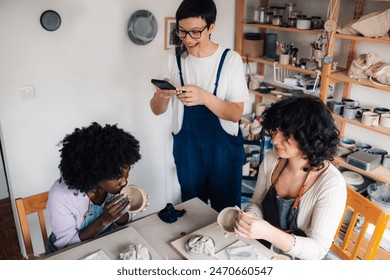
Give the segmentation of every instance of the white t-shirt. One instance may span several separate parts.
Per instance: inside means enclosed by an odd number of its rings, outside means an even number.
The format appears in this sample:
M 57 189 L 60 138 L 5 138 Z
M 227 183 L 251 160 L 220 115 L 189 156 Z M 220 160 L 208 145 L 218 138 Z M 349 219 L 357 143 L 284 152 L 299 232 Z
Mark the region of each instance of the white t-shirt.
M 234 102 L 244 102 L 250 99 L 245 78 L 243 63 L 241 57 L 237 52 L 230 50 L 227 54 L 221 72 L 217 92 L 217 97 L 225 101 Z M 199 58 L 190 55 L 181 61 L 182 72 L 185 86 L 187 84 L 194 84 L 213 94 L 215 86 L 217 71 L 222 54 L 225 49 L 220 46 L 211 56 Z M 181 85 L 179 72 L 176 60 L 175 49 L 173 49 L 168 54 L 163 65 L 162 74 L 162 78 L 169 78 L 177 88 Z M 172 118 L 172 133 L 177 134 L 180 130 L 182 125 L 184 113 L 184 105 L 174 96 L 171 103 L 173 111 Z M 237 135 L 238 131 L 238 123 L 220 119 L 220 122 L 224 130 L 231 135 Z

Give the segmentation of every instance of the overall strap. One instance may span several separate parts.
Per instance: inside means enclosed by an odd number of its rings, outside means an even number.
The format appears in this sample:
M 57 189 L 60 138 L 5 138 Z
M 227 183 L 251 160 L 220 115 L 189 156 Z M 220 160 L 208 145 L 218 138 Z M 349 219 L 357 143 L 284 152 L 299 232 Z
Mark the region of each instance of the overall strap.
M 184 81 L 182 73 L 181 62 L 181 55 L 179 53 L 179 48 L 177 47 L 175 48 L 176 56 L 176 60 L 179 72 L 181 84 L 181 86 L 184 86 Z
M 223 64 L 225 60 L 227 53 L 230 49 L 225 49 L 222 55 L 218 68 L 216 79 L 215 88 L 213 94 L 216 95 L 217 90 L 220 76 Z

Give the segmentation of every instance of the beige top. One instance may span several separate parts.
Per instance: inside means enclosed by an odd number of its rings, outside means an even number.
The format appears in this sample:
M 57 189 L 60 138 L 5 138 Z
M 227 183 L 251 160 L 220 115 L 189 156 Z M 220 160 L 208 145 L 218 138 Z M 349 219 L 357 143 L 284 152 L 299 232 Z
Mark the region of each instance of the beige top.
M 300 201 L 299 212 L 297 222 L 298 227 L 306 233 L 307 237 L 296 236 L 296 245 L 287 253 L 294 257 L 301 259 L 322 259 L 327 253 L 332 243 L 338 226 L 343 214 L 345 208 L 347 195 L 345 181 L 339 170 L 331 164 L 321 175 L 306 193 L 302 197 Z M 273 151 L 266 153 L 265 158 L 260 167 L 255 189 L 250 205 L 246 207 L 245 211 L 255 213 L 262 218 L 261 203 L 271 185 L 271 176 L 278 162 L 278 155 Z

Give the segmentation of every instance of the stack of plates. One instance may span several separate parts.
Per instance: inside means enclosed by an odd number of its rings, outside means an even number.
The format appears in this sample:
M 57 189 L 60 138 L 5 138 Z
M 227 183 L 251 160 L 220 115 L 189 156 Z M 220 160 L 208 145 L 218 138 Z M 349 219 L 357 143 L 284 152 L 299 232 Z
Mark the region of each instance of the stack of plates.
M 342 174 L 347 184 L 352 185 L 360 185 L 364 183 L 364 179 L 363 176 L 356 172 L 350 171 L 343 171 Z

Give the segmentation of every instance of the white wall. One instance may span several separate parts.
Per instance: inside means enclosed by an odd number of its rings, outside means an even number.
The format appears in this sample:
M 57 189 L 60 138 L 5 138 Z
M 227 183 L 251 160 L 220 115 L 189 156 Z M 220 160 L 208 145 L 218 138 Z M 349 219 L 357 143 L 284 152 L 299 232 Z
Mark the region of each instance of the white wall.
M 164 54 L 164 18 L 174 16 L 180 0 L 157 1 L 153 0 L 66 0 L 1 0 L 0 8 L 0 132 L 9 180 L 11 200 L 48 190 L 58 176 L 59 151 L 56 145 L 64 136 L 75 128 L 88 125 L 93 121 L 101 123 L 116 123 L 140 140 L 142 159 L 131 172 L 129 181 L 142 187 L 151 195 L 150 206 L 144 214 L 158 211 L 169 202 L 178 203 L 180 196 L 171 151 L 170 115 L 154 116 L 149 108 L 149 101 L 154 91 L 149 79 L 159 77 L 159 70 Z M 127 24 L 131 15 L 138 9 L 147 9 L 157 18 L 158 30 L 156 38 L 150 43 L 144 46 L 135 45 L 127 36 Z M 227 47 L 234 48 L 235 0 L 216 0 L 218 10 L 217 27 L 212 39 Z M 57 10 L 63 21 L 58 31 L 48 32 L 41 27 L 39 19 L 42 12 L 49 9 Z M 18 92 L 20 86 L 34 85 L 36 97 L 29 100 L 22 100 Z

